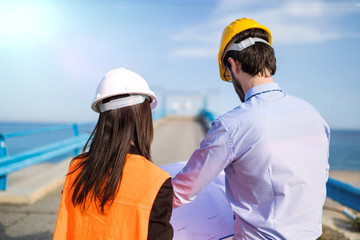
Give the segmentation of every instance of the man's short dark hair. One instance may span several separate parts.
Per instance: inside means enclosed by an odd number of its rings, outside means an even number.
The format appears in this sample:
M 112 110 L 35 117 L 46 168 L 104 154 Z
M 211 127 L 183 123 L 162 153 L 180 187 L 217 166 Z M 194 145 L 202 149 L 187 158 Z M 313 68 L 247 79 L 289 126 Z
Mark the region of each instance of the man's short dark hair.
M 274 75 L 276 71 L 276 60 L 274 51 L 272 47 L 265 43 L 257 42 L 253 45 L 248 47 L 241 51 L 237 51 L 233 50 L 227 52 L 223 60 L 225 67 L 228 63 L 228 58 L 230 57 L 237 61 L 241 63 L 241 69 L 245 72 L 252 76 L 254 76 L 258 74 L 269 77 L 269 74 Z M 241 41 L 250 37 L 255 37 L 263 39 L 269 42 L 269 37 L 267 32 L 261 29 L 254 28 L 243 31 L 233 37 L 236 39 L 235 43 L 241 42 Z

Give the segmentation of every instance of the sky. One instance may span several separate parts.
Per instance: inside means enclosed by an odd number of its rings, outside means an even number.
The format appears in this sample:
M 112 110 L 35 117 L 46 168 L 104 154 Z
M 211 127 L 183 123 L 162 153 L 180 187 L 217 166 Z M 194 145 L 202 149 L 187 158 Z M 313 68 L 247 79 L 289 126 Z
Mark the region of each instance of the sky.
M 98 116 L 90 107 L 98 84 L 107 72 L 114 68 L 124 67 L 140 74 L 159 97 L 159 107 L 164 99 L 176 95 L 194 102 L 203 102 L 198 96 L 207 96 L 207 108 L 218 116 L 236 107 L 240 102 L 231 84 L 220 80 L 217 58 L 222 31 L 232 21 L 244 17 L 251 18 L 268 27 L 272 32 L 277 64 L 277 71 L 273 78 L 286 93 L 302 98 L 312 104 L 333 129 L 360 129 L 360 81 L 358 72 L 360 67 L 360 1 L 334 0 L 321 1 L 271 0 L 168 0 L 69 1 L 0 0 L 0 121 L 13 122 L 75 122 L 96 121 Z

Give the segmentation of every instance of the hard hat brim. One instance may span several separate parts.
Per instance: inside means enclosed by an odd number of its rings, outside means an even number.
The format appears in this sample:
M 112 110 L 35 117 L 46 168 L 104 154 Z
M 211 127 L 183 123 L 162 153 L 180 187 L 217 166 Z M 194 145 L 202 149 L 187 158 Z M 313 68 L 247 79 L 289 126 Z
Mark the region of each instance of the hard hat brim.
M 150 106 L 152 110 L 156 108 L 157 104 L 157 98 L 155 94 L 147 93 L 134 92 L 130 92 L 126 94 L 137 95 L 142 95 L 150 97 L 151 100 L 150 105 Z M 98 103 L 105 99 L 112 97 L 118 96 L 118 94 L 115 94 L 94 100 L 91 106 L 91 109 L 96 112 L 99 113 L 100 113 L 100 110 L 98 106 Z

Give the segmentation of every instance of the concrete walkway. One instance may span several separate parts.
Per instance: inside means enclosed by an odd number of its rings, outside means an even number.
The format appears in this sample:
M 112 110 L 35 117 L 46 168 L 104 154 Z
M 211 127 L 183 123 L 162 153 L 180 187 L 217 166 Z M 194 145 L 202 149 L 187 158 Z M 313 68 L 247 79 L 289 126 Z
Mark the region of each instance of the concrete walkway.
M 204 138 L 205 134 L 201 125 L 192 118 L 188 118 L 184 117 L 180 118 L 170 118 L 165 119 L 165 124 L 159 124 L 155 129 L 154 134 L 154 138 L 152 146 L 152 154 L 153 162 L 159 166 L 188 160 L 195 149 L 199 148 L 201 140 Z
M 0 192 L 0 240 L 14 239 L 19 240 L 36 239 L 40 240 L 44 239 L 52 239 L 62 189 L 63 177 L 66 173 L 70 158 L 58 164 L 41 164 L 10 175 L 9 180 L 9 189 L 5 192 Z M 152 155 L 154 163 L 158 165 L 163 165 L 187 160 L 195 149 L 199 147 L 200 142 L 204 136 L 204 132 L 202 126 L 192 118 L 180 118 L 170 117 L 155 123 L 154 141 L 152 147 Z M 324 210 L 324 224 L 345 234 L 347 239 L 360 239 L 360 234 L 353 231 L 349 222 L 342 214 L 332 210 Z M 340 180 L 354 181 L 350 183 L 355 184 L 360 184 L 359 175 L 356 171 L 350 178 L 348 172 L 338 173 L 334 173 L 334 177 Z M 338 209 L 342 210 L 342 206 L 328 199 L 325 206 L 329 209 Z M 8 204 L 10 202 L 19 204 Z

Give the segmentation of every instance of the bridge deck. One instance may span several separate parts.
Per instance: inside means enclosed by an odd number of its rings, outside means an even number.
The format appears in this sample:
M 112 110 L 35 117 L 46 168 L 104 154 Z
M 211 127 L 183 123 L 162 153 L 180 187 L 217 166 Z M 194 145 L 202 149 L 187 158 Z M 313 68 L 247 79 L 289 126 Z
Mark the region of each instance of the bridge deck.
M 153 162 L 159 166 L 183 161 L 187 161 L 191 155 L 193 151 L 199 147 L 201 141 L 205 135 L 204 131 L 200 123 L 193 118 L 189 118 L 183 117 L 182 118 L 170 117 L 162 124 L 155 127 L 154 134 L 154 138 L 152 146 L 152 156 Z

